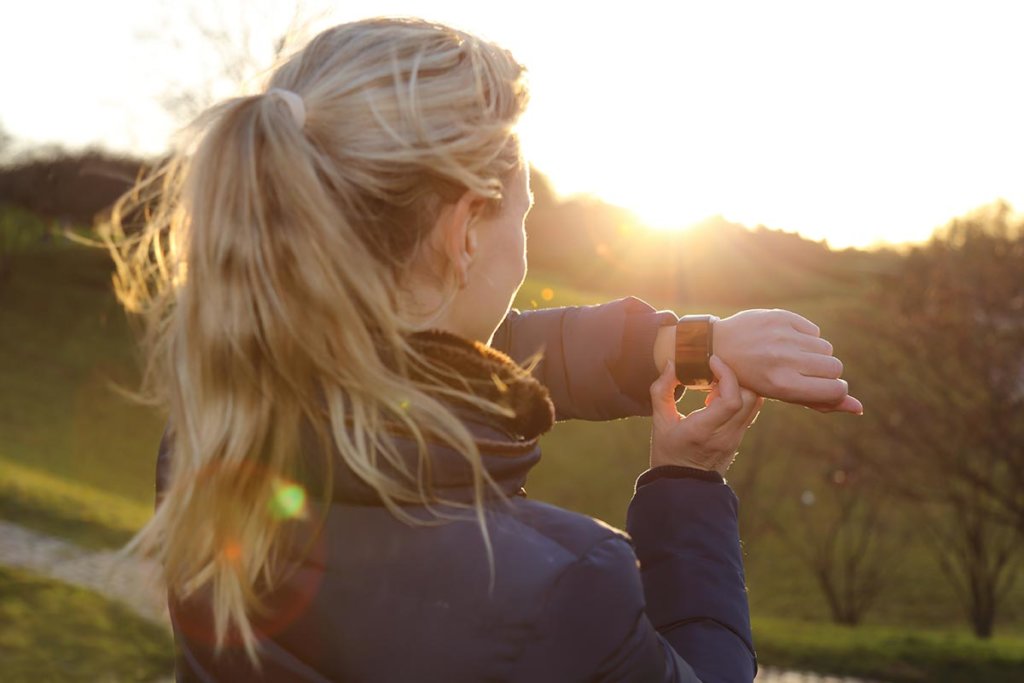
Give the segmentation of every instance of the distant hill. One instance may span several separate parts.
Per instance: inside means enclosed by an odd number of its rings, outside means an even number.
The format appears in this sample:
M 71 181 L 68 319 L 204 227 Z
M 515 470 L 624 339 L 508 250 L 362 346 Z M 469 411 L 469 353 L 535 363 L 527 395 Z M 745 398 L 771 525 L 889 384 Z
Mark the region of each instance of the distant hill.
M 759 227 L 753 230 L 716 216 L 680 232 L 660 232 L 643 227 L 632 213 L 587 197 L 559 203 L 541 200 L 552 196 L 542 176 L 533 183 L 545 189 L 537 193 L 537 204 L 527 223 L 531 269 L 556 274 L 564 282 L 583 289 L 630 292 L 657 299 L 752 307 L 774 305 L 775 301 L 829 294 L 837 288 L 846 289 L 896 265 L 899 255 L 888 251 L 830 250 L 824 242 L 813 242 L 793 233 Z
M 807 240 L 796 234 L 759 227 L 753 230 L 716 216 L 680 232 L 657 232 L 643 226 L 632 212 L 588 197 L 559 201 L 544 174 L 533 171 L 532 182 L 536 205 L 527 222 L 531 270 L 551 274 L 562 283 L 585 290 L 626 291 L 656 299 L 687 300 L 734 306 L 771 306 L 776 301 L 824 294 L 837 286 L 847 287 L 895 263 L 894 252 L 831 251 L 824 243 Z M 80 153 L 54 152 L 0 168 L 0 203 L 24 208 L 48 220 L 88 227 L 103 218 L 116 199 L 129 189 L 149 161 L 92 150 Z
M 99 150 L 88 150 L 80 153 L 53 151 L 44 155 L 22 159 L 0 168 L 0 202 L 29 210 L 45 219 L 81 226 L 91 226 L 96 216 L 107 209 L 132 186 L 147 162 L 139 158 L 113 155 Z

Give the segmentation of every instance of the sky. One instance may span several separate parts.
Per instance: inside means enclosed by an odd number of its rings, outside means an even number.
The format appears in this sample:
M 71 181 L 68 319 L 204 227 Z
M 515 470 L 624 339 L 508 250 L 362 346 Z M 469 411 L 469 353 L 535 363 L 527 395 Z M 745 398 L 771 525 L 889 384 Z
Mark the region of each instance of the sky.
M 521 130 L 529 158 L 562 195 L 589 194 L 630 209 L 655 228 L 682 228 L 715 214 L 740 223 L 794 231 L 837 247 L 920 241 L 952 218 L 1000 198 L 1024 210 L 1024 2 L 972 0 L 801 1 L 533 1 L 506 3 L 457 0 L 307 0 L 302 7 L 316 27 L 373 15 L 413 15 L 446 22 L 503 43 L 529 68 L 532 100 Z M 100 144 L 113 150 L 155 154 L 166 149 L 177 125 L 159 100 L 174 90 L 207 87 L 220 96 L 231 95 L 229 86 L 214 82 L 217 61 L 195 26 L 220 27 L 237 36 L 248 29 L 257 59 L 269 60 L 272 40 L 287 26 L 295 3 L 284 0 L 90 0 L 36 0 L 0 6 L 0 125 L 23 143 Z

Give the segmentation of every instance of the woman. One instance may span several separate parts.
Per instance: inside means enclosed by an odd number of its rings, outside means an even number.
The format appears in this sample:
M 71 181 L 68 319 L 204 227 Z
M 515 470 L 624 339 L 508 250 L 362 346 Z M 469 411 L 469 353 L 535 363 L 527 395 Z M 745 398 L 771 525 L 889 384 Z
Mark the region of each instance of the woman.
M 171 417 L 160 454 L 157 513 L 130 546 L 162 561 L 178 650 L 178 680 L 439 681 L 750 681 L 755 670 L 733 495 L 722 477 L 763 400 L 757 392 L 815 405 L 851 409 L 829 348 L 809 322 L 785 312 L 748 312 L 719 322 L 712 366 L 719 381 L 705 408 L 684 418 L 675 410 L 675 372 L 666 350 L 676 317 L 630 297 L 602 306 L 519 313 L 508 309 L 526 271 L 524 220 L 530 204 L 528 171 L 513 128 L 527 101 L 522 68 L 505 50 L 453 29 L 416 20 L 369 20 L 326 30 L 272 74 L 267 92 L 222 103 L 201 120 L 197 142 L 152 183 L 159 202 L 142 234 L 117 247 L 119 295 L 128 307 L 149 317 L 146 386 Z M 523 490 L 527 470 L 539 460 L 538 438 L 557 418 L 607 419 L 653 412 L 651 468 L 641 476 L 629 511 L 628 536 L 592 519 L 527 499 Z

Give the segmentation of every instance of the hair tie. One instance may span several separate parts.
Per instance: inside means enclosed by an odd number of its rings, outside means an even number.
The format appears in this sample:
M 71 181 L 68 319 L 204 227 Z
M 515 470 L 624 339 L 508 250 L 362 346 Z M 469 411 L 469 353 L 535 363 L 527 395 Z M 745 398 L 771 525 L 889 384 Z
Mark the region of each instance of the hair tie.
M 304 125 L 306 117 L 306 109 L 303 99 L 296 93 L 289 90 L 278 88 L 272 88 L 267 91 L 266 95 L 275 95 L 281 98 L 287 105 L 297 126 L 301 129 Z

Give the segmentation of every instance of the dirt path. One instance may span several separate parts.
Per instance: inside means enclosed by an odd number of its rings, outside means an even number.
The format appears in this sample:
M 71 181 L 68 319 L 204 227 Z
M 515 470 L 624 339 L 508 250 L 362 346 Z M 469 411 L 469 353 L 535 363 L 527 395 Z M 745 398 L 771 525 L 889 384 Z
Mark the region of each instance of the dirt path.
M 152 579 L 155 574 L 153 565 L 133 558 L 120 558 L 115 551 L 90 551 L 60 539 L 40 534 L 15 524 L 0 520 L 0 563 L 6 566 L 24 569 L 77 586 L 89 589 L 122 603 L 144 618 L 157 623 L 169 625 L 163 592 Z
M 90 551 L 63 540 L 34 532 L 18 525 L 0 520 L 0 564 L 24 569 L 96 592 L 124 604 L 142 617 L 165 626 L 169 626 L 163 591 L 154 583 L 155 569 L 152 564 L 133 558 L 123 558 L 113 551 Z M 870 683 L 856 679 L 784 671 L 763 666 L 757 678 L 757 683 Z

